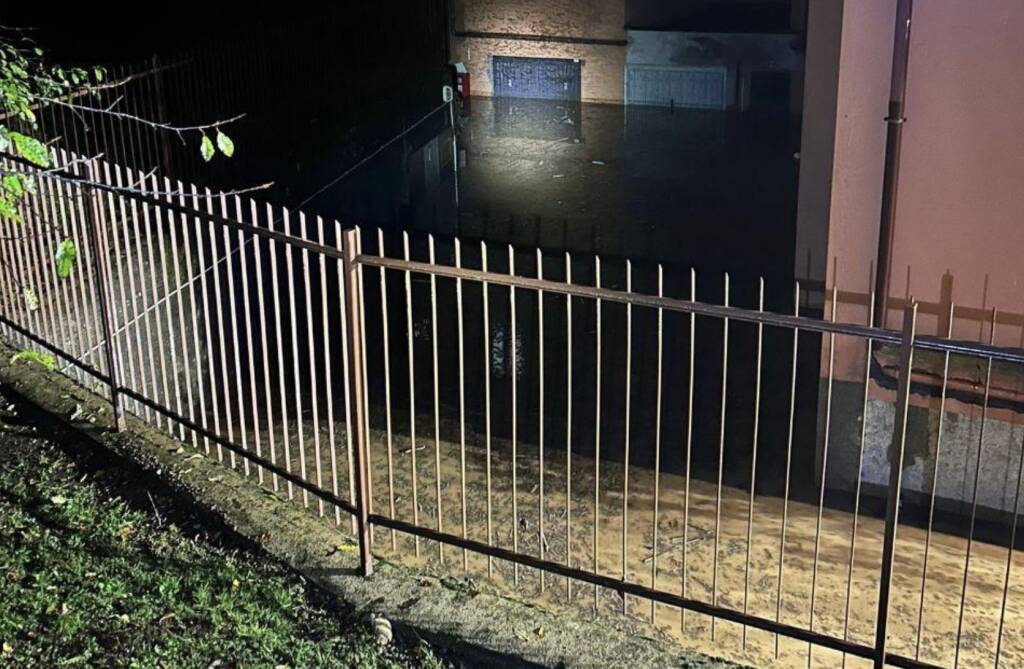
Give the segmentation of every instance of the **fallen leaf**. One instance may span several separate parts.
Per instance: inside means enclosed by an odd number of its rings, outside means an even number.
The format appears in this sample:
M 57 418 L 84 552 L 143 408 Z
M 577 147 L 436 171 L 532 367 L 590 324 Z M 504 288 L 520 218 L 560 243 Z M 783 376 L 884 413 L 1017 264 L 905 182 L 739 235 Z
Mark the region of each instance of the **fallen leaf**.
M 62 505 L 67 502 L 66 498 L 60 495 L 55 495 L 50 498 L 51 502 L 56 505 Z

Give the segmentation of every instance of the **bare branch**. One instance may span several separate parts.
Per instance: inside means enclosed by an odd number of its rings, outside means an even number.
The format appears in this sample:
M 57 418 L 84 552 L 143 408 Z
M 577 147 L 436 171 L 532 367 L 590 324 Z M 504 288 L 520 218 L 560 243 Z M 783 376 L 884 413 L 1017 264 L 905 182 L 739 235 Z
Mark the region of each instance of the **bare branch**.
M 245 114 L 239 114 L 232 117 L 204 124 L 189 126 L 179 126 L 172 124 L 148 120 L 133 114 L 113 110 L 109 108 L 98 108 L 54 98 L 39 96 L 35 99 L 81 112 L 107 115 L 113 117 L 138 123 L 152 128 L 171 132 L 176 134 L 184 144 L 183 134 L 189 132 L 198 132 L 202 133 L 228 125 L 244 118 Z

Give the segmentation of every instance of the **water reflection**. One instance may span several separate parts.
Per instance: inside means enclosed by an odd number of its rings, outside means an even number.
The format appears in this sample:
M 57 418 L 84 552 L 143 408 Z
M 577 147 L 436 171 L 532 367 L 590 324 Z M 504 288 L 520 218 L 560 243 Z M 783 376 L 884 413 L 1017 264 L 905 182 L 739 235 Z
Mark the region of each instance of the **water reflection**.
M 427 260 L 427 233 L 435 236 L 438 262 L 454 264 L 453 235 L 463 240 L 462 259 L 467 267 L 482 267 L 482 241 L 487 247 L 489 269 L 506 273 L 512 261 L 517 274 L 565 280 L 569 251 L 573 282 L 596 283 L 595 254 L 602 257 L 601 285 L 625 289 L 628 257 L 634 291 L 656 293 L 657 265 L 663 263 L 666 295 L 689 298 L 694 268 L 698 300 L 723 303 L 726 271 L 730 274 L 730 304 L 757 307 L 759 278 L 765 277 L 765 309 L 792 313 L 796 170 L 787 120 L 750 118 L 729 113 L 642 108 L 532 100 L 476 99 L 460 123 L 456 150 L 444 112 L 420 124 L 352 178 L 321 194 L 308 207 L 347 222 L 382 229 L 386 255 L 403 255 L 402 232 L 410 232 L 412 258 Z M 631 463 L 652 467 L 656 440 L 657 313 L 634 307 L 631 332 L 627 332 L 627 308 L 605 303 L 601 311 L 602 357 L 597 361 L 597 304 L 575 298 L 572 309 L 572 351 L 567 340 L 566 298 L 547 294 L 541 308 L 533 291 L 517 290 L 517 319 L 513 325 L 509 289 L 489 287 L 489 342 L 483 342 L 483 288 L 467 282 L 463 288 L 468 430 L 485 433 L 484 373 L 492 376 L 491 420 L 494 437 L 509 438 L 512 432 L 511 372 L 517 369 L 517 437 L 528 444 L 539 441 L 538 389 L 543 375 L 545 387 L 545 443 L 566 444 L 567 389 L 572 386 L 574 450 L 591 454 L 600 436 L 602 457 L 622 460 L 629 440 Z M 747 324 L 730 323 L 727 375 L 722 376 L 724 323 L 711 319 L 695 319 L 692 460 L 695 474 L 714 479 L 722 451 L 725 482 L 740 486 L 749 481 L 753 432 L 757 328 Z M 792 333 L 764 331 L 760 442 L 759 485 L 780 486 L 788 435 Z M 684 472 L 689 399 L 690 317 L 671 313 L 663 321 L 662 467 Z M 441 421 L 453 427 L 458 417 L 456 293 L 454 280 L 436 279 Z M 393 417 L 396 429 L 408 430 L 408 392 L 399 391 L 409 379 L 404 275 L 391 272 L 386 279 Z M 427 277 L 411 276 L 417 416 L 433 414 L 431 283 Z M 813 471 L 819 337 L 802 336 L 793 467 Z M 383 327 L 378 271 L 367 269 L 366 303 L 371 392 L 375 421 L 383 425 L 384 371 Z M 626 343 L 631 347 L 630 421 L 626 423 Z M 722 380 L 726 383 L 726 431 L 721 433 Z M 602 386 L 601 425 L 596 424 L 598 371 Z M 379 253 L 375 233 L 364 237 L 367 252 Z M 540 307 L 545 319 L 543 344 L 537 328 Z M 544 345 L 545 367 L 539 368 L 539 347 Z M 543 249 L 543 267 L 538 266 L 536 247 Z M 455 160 L 458 164 L 458 202 L 456 198 Z

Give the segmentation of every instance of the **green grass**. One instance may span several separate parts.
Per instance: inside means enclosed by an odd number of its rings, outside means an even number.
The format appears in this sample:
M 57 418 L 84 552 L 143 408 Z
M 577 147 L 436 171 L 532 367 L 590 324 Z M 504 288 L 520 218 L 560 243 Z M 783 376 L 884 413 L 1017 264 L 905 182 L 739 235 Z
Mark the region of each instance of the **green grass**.
M 379 647 L 359 612 L 327 610 L 298 578 L 264 557 L 195 537 L 196 527 L 184 529 L 173 524 L 174 513 L 147 513 L 113 493 L 102 469 L 84 474 L 80 459 L 73 459 L 50 440 L 38 437 L 30 427 L 18 426 L 9 414 L 0 418 L 0 667 L 222 667 L 442 667 L 426 645 Z

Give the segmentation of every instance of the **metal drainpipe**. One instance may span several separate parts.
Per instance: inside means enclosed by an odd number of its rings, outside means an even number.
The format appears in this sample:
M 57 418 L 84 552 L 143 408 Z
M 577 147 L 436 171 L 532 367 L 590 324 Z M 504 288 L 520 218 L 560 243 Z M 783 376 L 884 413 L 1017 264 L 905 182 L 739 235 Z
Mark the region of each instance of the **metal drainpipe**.
M 896 25 L 894 40 L 890 98 L 887 118 L 887 135 L 884 162 L 883 185 L 876 268 L 875 292 L 877 296 L 875 311 L 875 323 L 885 328 L 891 271 L 903 123 L 907 120 L 904 116 L 913 4 L 913 0 L 897 0 Z

